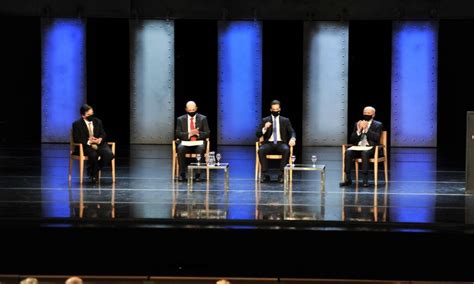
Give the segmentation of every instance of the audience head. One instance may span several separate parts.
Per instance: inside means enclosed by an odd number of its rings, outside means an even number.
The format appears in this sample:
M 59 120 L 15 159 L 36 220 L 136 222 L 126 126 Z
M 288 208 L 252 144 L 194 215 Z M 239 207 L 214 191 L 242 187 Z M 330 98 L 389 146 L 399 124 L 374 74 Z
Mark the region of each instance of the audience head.
M 82 284 L 83 282 L 81 278 L 74 276 L 69 278 L 68 278 L 65 283 L 66 284 Z
M 38 284 L 38 280 L 35 278 L 29 278 L 31 277 L 27 278 L 21 281 L 20 284 Z

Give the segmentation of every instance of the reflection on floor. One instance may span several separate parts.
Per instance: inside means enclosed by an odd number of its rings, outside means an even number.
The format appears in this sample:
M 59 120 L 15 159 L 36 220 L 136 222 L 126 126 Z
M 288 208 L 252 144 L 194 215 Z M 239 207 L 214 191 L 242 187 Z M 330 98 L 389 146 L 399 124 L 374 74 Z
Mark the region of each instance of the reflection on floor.
M 22 218 L 99 219 L 111 220 L 134 219 L 162 220 L 166 219 L 245 220 L 286 220 L 348 222 L 408 223 L 423 224 L 469 224 L 474 223 L 473 196 L 465 193 L 464 172 L 445 169 L 437 164 L 436 150 L 432 149 L 390 149 L 389 183 L 385 183 L 380 179 L 378 185 L 364 188 L 357 185 L 341 189 L 338 184 L 341 177 L 341 163 L 340 148 L 327 148 L 306 147 L 302 149 L 297 162 L 311 164 L 311 154 L 318 154 L 317 164 L 326 164 L 326 189 L 321 191 L 319 174 L 312 172 L 295 172 L 292 187 L 292 194 L 285 194 L 281 183 L 274 181 L 262 184 L 254 181 L 255 150 L 250 146 L 220 146 L 216 150 L 222 154 L 222 162 L 230 162 L 230 184 L 228 193 L 224 189 L 224 175 L 219 172 L 212 172 L 210 180 L 194 183 L 191 190 L 186 183 L 178 183 L 171 180 L 170 146 L 135 145 L 125 149 L 117 148 L 117 181 L 112 185 L 109 168 L 105 170 L 100 184 L 78 183 L 78 162 L 74 162 L 73 181 L 70 187 L 67 180 L 68 164 L 68 145 L 45 144 L 40 147 L 15 148 L 3 146 L 0 150 L 0 218 Z M 278 173 L 274 171 L 271 177 L 275 180 Z

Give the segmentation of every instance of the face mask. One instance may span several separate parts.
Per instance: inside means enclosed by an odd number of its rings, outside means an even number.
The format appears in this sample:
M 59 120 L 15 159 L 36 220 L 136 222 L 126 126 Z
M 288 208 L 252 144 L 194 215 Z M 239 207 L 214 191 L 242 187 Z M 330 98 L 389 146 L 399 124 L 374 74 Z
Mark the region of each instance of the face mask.
M 280 113 L 280 111 L 272 111 L 271 114 L 275 117 L 277 117 Z
M 196 114 L 196 112 L 188 112 L 188 115 L 192 117 L 194 117 Z
M 369 121 L 374 117 L 371 115 L 363 115 L 363 120 L 368 121 Z
M 93 117 L 94 119 L 93 115 L 89 115 L 91 116 L 87 116 L 86 119 L 86 120 L 91 122 L 92 120 L 93 122 Z

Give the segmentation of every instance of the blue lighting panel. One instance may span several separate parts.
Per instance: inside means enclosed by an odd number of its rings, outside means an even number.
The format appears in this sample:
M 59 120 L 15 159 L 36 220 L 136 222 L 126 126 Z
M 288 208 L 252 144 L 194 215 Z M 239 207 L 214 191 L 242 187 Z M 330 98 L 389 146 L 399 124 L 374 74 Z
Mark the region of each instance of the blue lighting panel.
M 219 35 L 218 53 L 218 144 L 232 145 L 253 144 L 256 140 L 255 132 L 257 127 L 261 120 L 261 109 L 262 89 L 261 85 L 262 75 L 262 28 L 260 22 L 252 21 L 227 21 L 218 23 L 218 37 Z
M 174 102 L 175 98 L 174 87 L 174 21 L 160 20 L 134 20 L 130 22 L 131 40 L 131 72 L 130 77 L 131 89 L 130 100 L 131 104 L 130 117 L 130 143 L 135 144 L 169 144 L 174 137 Z
M 393 146 L 418 147 L 437 147 L 437 52 L 438 22 L 393 22 L 392 87 L 391 97 L 392 101 L 391 124 L 391 141 Z
M 334 22 L 317 21 L 304 23 L 304 46 L 303 101 L 303 146 L 338 146 L 346 142 L 347 136 L 348 78 L 348 52 L 349 28 L 347 22 Z
M 79 106 L 85 102 L 85 90 L 86 86 L 85 77 L 85 21 L 76 19 L 55 19 L 51 20 L 44 20 L 42 24 L 43 31 L 42 34 L 42 142 L 68 142 L 71 123 L 79 117 Z

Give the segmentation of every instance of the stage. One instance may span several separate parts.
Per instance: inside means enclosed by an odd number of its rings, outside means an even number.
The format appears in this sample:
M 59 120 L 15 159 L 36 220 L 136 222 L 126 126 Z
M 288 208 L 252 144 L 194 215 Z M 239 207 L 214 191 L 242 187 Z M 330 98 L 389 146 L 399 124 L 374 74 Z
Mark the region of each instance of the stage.
M 186 182 L 174 182 L 171 177 L 171 145 L 136 145 L 117 147 L 116 182 L 112 183 L 110 168 L 105 169 L 100 184 L 92 184 L 86 179 L 83 185 L 79 184 L 78 163 L 74 160 L 73 181 L 68 185 L 69 152 L 66 144 L 43 144 L 38 147 L 1 146 L 0 220 L 7 251 L 12 253 L 12 260 L 21 253 L 50 254 L 58 257 L 50 272 L 61 269 L 72 274 L 85 273 L 116 275 L 199 275 L 203 276 L 234 275 L 256 277 L 298 277 L 384 279 L 428 279 L 464 280 L 472 274 L 462 265 L 456 264 L 457 270 L 445 270 L 452 265 L 429 258 L 435 242 L 437 254 L 458 257 L 471 241 L 474 218 L 472 194 L 465 193 L 464 173 L 463 169 L 443 167 L 443 159 L 431 148 L 392 148 L 389 155 L 389 183 L 383 182 L 383 168 L 380 169 L 378 185 L 374 185 L 372 171 L 369 176 L 370 186 L 365 188 L 356 184 L 346 188 L 339 187 L 341 176 L 341 150 L 337 147 L 301 147 L 296 162 L 310 164 L 311 155 L 318 154 L 317 164 L 326 165 L 326 184 L 322 191 L 319 172 L 294 173 L 291 193 L 284 191 L 284 185 L 276 181 L 277 172 L 272 173 L 273 182 L 265 183 L 255 182 L 255 146 L 218 146 L 216 150 L 223 155 L 221 162 L 230 163 L 230 182 L 226 191 L 223 172 L 213 172 L 209 181 L 194 182 L 192 187 Z M 36 266 L 11 262 L 3 267 L 2 273 L 32 273 Z M 69 265 L 60 261 L 67 253 L 80 254 L 79 258 L 71 260 L 76 265 Z M 140 257 L 146 254 L 156 255 L 156 263 L 151 263 Z M 244 255 L 249 261 L 244 263 L 236 260 Z M 313 256 L 315 262 L 307 262 L 307 253 Z M 404 257 L 406 262 L 398 263 L 395 257 Z M 400 265 L 405 269 L 394 268 L 390 263 Z M 39 269 L 38 273 L 46 274 L 49 270 Z M 105 255 L 110 263 L 103 265 Z M 363 261 L 373 261 L 369 266 Z

